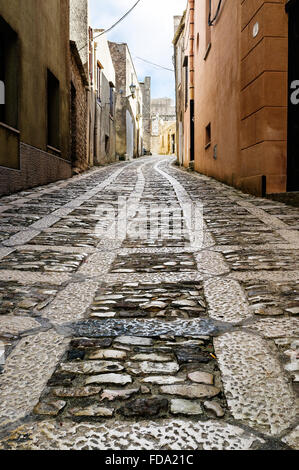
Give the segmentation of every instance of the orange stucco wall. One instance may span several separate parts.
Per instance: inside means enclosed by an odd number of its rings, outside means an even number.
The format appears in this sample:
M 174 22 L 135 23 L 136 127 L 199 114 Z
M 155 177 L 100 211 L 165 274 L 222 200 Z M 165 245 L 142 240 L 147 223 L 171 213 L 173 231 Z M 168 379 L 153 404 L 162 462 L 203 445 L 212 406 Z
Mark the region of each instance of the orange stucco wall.
M 214 26 L 210 27 L 211 47 L 207 55 L 208 38 L 207 31 L 207 0 L 195 0 L 194 37 L 195 158 L 195 170 L 255 194 L 262 194 L 262 175 L 266 176 L 266 193 L 286 191 L 286 143 L 287 113 L 287 44 L 288 22 L 285 10 L 285 1 L 245 0 L 223 0 L 221 12 Z M 211 145 L 206 147 L 206 127 L 211 124 Z M 258 22 L 259 28 L 257 36 L 253 38 L 253 27 Z M 212 2 L 215 9 L 218 2 Z

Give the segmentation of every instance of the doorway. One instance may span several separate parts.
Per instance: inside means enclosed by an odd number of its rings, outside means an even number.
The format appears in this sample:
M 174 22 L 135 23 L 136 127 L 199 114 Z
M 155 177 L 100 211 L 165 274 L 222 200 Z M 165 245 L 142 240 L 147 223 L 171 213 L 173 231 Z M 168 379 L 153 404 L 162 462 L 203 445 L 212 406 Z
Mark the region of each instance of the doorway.
M 77 159 L 77 112 L 76 93 L 76 89 L 73 84 L 72 82 L 71 85 L 71 156 L 72 166 L 74 167 L 76 163 Z
M 288 36 L 289 46 L 288 69 L 288 132 L 287 155 L 287 191 L 299 191 L 299 0 L 291 0 L 287 3 L 286 8 L 289 18 L 289 29 Z

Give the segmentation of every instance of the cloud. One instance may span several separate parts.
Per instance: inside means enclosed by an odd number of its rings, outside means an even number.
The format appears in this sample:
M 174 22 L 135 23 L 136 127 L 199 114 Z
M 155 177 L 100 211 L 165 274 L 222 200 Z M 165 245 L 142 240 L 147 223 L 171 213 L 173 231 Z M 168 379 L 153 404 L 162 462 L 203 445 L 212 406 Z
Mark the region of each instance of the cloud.
M 186 7 L 187 0 L 142 0 L 128 17 L 107 35 L 109 40 L 117 42 L 124 42 L 128 43 L 140 81 L 147 75 L 152 77 L 152 98 L 168 96 L 174 98 L 174 73 L 162 70 L 138 60 L 136 57 L 140 57 L 168 68 L 173 68 L 173 49 L 172 40 L 174 35 L 173 16 L 177 15 L 181 15 Z M 108 28 L 115 22 L 134 5 L 135 0 L 90 0 L 90 25 L 94 28 Z

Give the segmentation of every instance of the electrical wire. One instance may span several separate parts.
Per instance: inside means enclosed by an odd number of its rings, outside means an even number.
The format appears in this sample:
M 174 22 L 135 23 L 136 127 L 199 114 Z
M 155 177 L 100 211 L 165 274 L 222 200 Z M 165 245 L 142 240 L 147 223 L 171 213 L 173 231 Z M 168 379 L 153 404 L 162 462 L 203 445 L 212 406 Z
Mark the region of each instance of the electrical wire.
M 223 0 L 219 0 L 218 6 L 214 17 L 215 18 L 211 19 L 212 11 L 212 0 L 210 0 L 209 3 L 209 8 L 208 25 L 210 26 L 214 26 L 214 24 L 218 17 L 220 12 L 222 1 Z
M 174 72 L 174 70 L 160 65 L 154 63 L 140 57 L 135 57 L 135 58 L 147 63 L 155 66 L 162 69 L 172 72 Z
M 110 27 L 108 29 L 104 30 L 93 38 L 94 39 L 95 39 L 109 32 L 113 29 L 129 15 L 135 8 L 140 2 L 142 0 L 138 0 L 119 20 Z M 88 44 L 85 44 L 80 50 L 79 48 L 79 52 L 84 48 L 88 46 Z
M 122 17 L 115 23 L 112 26 L 106 30 L 105 30 L 95 37 L 94 39 L 104 34 L 109 32 L 113 29 L 122 21 L 127 17 L 140 2 L 142 0 L 138 0 L 131 8 L 126 14 Z

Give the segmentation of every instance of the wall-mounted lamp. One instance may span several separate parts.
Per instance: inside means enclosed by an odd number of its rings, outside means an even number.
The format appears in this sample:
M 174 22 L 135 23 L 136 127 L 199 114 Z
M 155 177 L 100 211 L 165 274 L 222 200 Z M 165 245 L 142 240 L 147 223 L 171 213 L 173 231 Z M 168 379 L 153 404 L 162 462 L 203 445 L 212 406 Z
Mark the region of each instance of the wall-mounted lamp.
M 135 98 L 135 95 L 137 87 L 136 85 L 132 83 L 129 88 L 130 88 L 132 98 Z
M 132 97 L 134 100 L 136 97 L 136 92 L 137 86 L 132 83 L 129 88 L 130 88 L 130 90 L 131 94 L 125 97 L 126 96 L 122 96 L 124 95 L 124 90 L 120 89 L 118 93 L 124 98 L 127 98 L 128 99 Z

